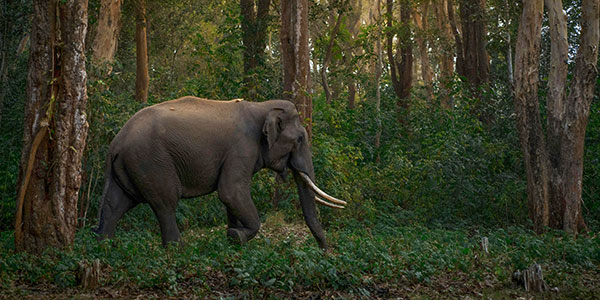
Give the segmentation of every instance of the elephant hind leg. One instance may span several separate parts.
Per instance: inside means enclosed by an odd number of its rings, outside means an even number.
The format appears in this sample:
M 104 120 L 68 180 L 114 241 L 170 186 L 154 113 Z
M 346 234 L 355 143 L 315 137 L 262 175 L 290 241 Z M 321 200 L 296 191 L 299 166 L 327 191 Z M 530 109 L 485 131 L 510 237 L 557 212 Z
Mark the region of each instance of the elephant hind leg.
M 165 208 L 163 207 L 159 208 L 152 204 L 151 206 L 159 222 L 160 227 L 161 231 L 162 243 L 164 247 L 174 242 L 181 243 L 179 230 L 177 226 L 175 208 Z
M 117 223 L 127 211 L 136 206 L 137 202 L 127 195 L 114 180 L 112 176 L 108 176 L 104 194 L 100 210 L 99 225 L 96 231 L 99 241 L 107 237 L 112 238 L 115 232 Z

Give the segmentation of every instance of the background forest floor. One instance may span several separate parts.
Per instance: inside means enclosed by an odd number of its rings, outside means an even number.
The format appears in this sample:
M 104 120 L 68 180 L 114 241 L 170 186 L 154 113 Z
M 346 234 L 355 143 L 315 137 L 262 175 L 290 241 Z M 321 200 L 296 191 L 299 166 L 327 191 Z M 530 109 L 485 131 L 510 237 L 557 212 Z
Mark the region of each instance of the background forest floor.
M 184 247 L 161 248 L 157 225 L 149 229 L 122 226 L 114 240 L 97 242 L 88 227 L 79 231 L 73 251 L 46 250 L 41 256 L 14 252 L 12 232 L 3 232 L 0 241 L 0 276 L 1 298 L 42 299 L 142 298 L 147 299 L 181 298 L 246 299 L 310 299 L 359 298 L 382 299 L 394 298 L 409 299 L 596 299 L 600 293 L 600 237 L 596 235 L 574 238 L 555 231 L 540 236 L 519 227 L 488 229 L 467 227 L 449 229 L 424 226 L 397 210 L 390 208 L 389 213 L 378 216 L 376 222 L 352 221 L 326 228 L 331 250 L 324 253 L 318 249 L 308 229 L 298 216 L 289 216 L 278 210 L 266 215 L 259 236 L 243 246 L 229 244 L 225 234 L 225 225 L 203 228 L 196 226 L 183 230 Z M 511 278 L 513 271 L 525 268 L 534 263 L 541 264 L 547 284 L 559 290 L 531 295 L 513 284 Z M 102 271 L 99 289 L 85 292 L 77 287 L 76 272 L 78 261 L 100 258 Z M 481 251 L 480 242 L 484 236 L 489 238 L 489 255 Z M 135 214 L 145 214 L 147 209 L 142 208 Z

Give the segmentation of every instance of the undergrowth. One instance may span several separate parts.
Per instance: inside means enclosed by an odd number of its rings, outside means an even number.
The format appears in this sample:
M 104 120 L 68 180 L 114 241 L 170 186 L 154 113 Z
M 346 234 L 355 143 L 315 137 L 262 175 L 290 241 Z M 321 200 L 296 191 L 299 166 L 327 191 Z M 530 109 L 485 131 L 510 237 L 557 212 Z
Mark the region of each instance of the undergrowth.
M 484 229 L 464 228 L 453 230 L 425 226 L 400 209 L 389 207 L 388 212 L 379 214 L 373 223 L 348 220 L 326 228 L 331 249 L 325 252 L 321 251 L 300 218 L 292 218 L 288 221 L 282 211 L 268 214 L 259 235 L 245 245 L 232 245 L 226 238 L 224 225 L 189 228 L 183 231 L 184 246 L 162 248 L 157 224 L 151 225 L 152 230 L 142 229 L 119 230 L 115 239 L 97 242 L 88 227 L 78 232 L 72 251 L 45 250 L 40 256 L 14 252 L 12 232 L 3 232 L 0 237 L 0 287 L 10 295 L 35 295 L 35 290 L 28 291 L 27 286 L 43 286 L 58 293 L 78 293 L 76 275 L 78 261 L 99 259 L 102 266 L 100 286 L 110 289 L 122 289 L 130 291 L 153 290 L 168 296 L 191 296 L 202 297 L 232 296 L 261 297 L 267 295 L 284 297 L 298 293 L 334 291 L 345 297 L 389 297 L 403 295 L 410 292 L 399 287 L 423 286 L 424 295 L 457 295 L 489 293 L 487 289 L 498 290 L 506 289 L 523 294 L 511 284 L 511 273 L 535 263 L 541 264 L 548 284 L 559 289 L 558 298 L 590 298 L 600 292 L 600 237 L 595 236 L 576 238 L 556 232 L 538 235 L 519 227 L 511 227 L 504 229 Z M 489 254 L 484 253 L 479 246 L 482 236 L 489 237 Z M 466 289 L 439 289 L 445 286 L 458 286 L 466 283 Z

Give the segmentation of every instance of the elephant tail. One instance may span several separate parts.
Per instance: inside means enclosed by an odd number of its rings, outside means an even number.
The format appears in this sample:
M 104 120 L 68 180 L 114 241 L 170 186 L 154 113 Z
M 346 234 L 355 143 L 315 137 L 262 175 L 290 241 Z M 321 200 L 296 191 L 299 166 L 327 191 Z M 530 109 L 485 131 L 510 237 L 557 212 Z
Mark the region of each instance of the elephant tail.
M 103 209 L 106 197 L 109 189 L 116 184 L 113 177 L 112 166 L 114 159 L 113 155 L 109 152 L 106 158 L 105 163 L 105 172 L 104 177 L 105 181 L 101 198 L 98 208 L 98 221 L 99 223 L 97 228 L 93 229 L 94 232 L 99 233 L 101 232 L 104 226 L 104 222 Z

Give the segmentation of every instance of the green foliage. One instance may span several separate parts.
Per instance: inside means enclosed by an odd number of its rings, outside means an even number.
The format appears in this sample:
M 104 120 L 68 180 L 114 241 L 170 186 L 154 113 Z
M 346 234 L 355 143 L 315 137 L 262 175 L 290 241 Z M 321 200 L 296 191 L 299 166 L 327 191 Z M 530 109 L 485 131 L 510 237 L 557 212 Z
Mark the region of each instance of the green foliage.
M 12 232 L 3 232 L 0 237 L 0 288 L 13 294 L 17 284 L 38 285 L 53 285 L 61 289 L 75 286 L 78 261 L 99 259 L 102 265 L 101 285 L 114 288 L 153 289 L 172 296 L 185 295 L 192 286 L 196 295 L 213 295 L 217 292 L 240 294 L 244 291 L 254 296 L 277 293 L 285 295 L 304 291 L 325 290 L 341 291 L 350 295 L 369 295 L 388 282 L 400 282 L 408 286 L 419 284 L 425 288 L 435 286 L 435 282 L 448 276 L 460 276 L 467 282 L 484 282 L 498 289 L 510 282 L 511 271 L 524 268 L 535 262 L 543 265 L 546 279 L 551 286 L 557 286 L 566 297 L 584 297 L 593 291 L 585 287 L 583 278 L 570 276 L 564 280 L 568 274 L 599 272 L 600 254 L 600 240 L 596 237 L 575 239 L 557 232 L 540 235 L 515 227 L 483 231 L 432 229 L 413 223 L 411 217 L 391 206 L 370 225 L 353 222 L 327 229 L 332 250 L 326 253 L 319 250 L 311 237 L 302 238 L 292 235 L 271 241 L 268 234 L 274 227 L 264 228 L 256 239 L 243 246 L 230 244 L 225 237 L 224 226 L 190 230 L 184 233 L 185 247 L 161 248 L 158 232 L 148 232 L 143 228 L 120 232 L 114 240 L 98 242 L 87 228 L 79 232 L 72 252 L 47 249 L 39 256 L 13 252 Z M 490 253 L 486 255 L 480 250 L 479 243 L 484 235 L 490 240 Z M 294 227 L 299 225 L 285 223 L 277 225 Z

